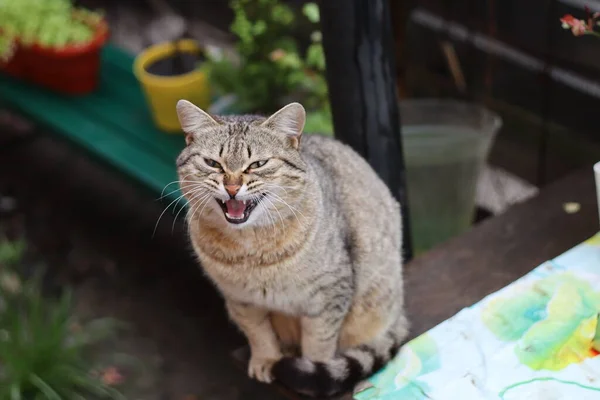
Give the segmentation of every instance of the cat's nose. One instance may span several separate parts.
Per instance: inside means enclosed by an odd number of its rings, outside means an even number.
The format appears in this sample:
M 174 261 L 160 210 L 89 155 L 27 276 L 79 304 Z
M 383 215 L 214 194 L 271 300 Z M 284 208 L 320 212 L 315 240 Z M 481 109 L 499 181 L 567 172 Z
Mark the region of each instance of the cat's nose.
M 239 191 L 241 187 L 240 185 L 224 185 L 225 189 L 229 195 L 233 198 Z

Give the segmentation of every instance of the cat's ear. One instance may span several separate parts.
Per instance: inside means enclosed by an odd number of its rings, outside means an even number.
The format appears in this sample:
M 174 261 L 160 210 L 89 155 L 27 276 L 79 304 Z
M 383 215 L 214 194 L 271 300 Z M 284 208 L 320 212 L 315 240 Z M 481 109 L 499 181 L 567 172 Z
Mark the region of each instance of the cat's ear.
M 261 125 L 284 134 L 290 138 L 295 148 L 298 148 L 305 123 L 306 115 L 304 107 L 298 103 L 290 103 L 278 111 L 265 121 Z
M 188 145 L 192 142 L 195 135 L 209 128 L 221 125 L 207 113 L 187 100 L 179 100 L 176 107 L 177 113 L 181 127 L 185 134 L 186 145 Z

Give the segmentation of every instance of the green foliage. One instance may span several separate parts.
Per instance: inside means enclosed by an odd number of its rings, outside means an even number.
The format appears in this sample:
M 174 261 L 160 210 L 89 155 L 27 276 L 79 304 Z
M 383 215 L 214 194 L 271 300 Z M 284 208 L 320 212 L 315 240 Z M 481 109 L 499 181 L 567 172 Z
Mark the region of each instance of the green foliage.
M 2 240 L 0 243 L 0 267 L 5 266 L 9 267 L 14 265 L 21 260 L 23 254 L 25 249 L 25 245 L 24 241 L 16 241 L 12 242 L 7 240 Z
M 73 400 L 126 399 L 119 391 L 123 378 L 115 367 L 126 358 L 106 350 L 106 343 L 113 339 L 120 325 L 109 319 L 98 319 L 86 322 L 73 318 L 71 296 L 67 293 L 56 301 L 42 296 L 40 275 L 24 282 L 8 264 L 17 264 L 25 246 L 20 242 L 13 243 L 0 241 L 0 400 Z
M 314 3 L 308 3 L 303 6 L 303 12 L 304 14 L 311 22 L 316 24 L 320 22 L 320 12 L 318 6 Z
M 333 134 L 333 126 L 331 113 L 329 108 L 323 108 L 315 111 L 308 111 L 304 130 L 309 133 Z
M 211 57 L 201 66 L 209 75 L 210 81 L 217 96 L 232 94 L 236 95 L 237 101 L 234 107 L 237 112 L 270 114 L 291 101 L 298 101 L 303 103 L 310 113 L 314 111 L 318 117 L 313 117 L 310 126 L 318 132 L 331 133 L 331 121 L 326 119 L 329 114 L 327 83 L 324 77 L 325 59 L 321 42 L 321 34 L 315 26 L 319 21 L 319 10 L 317 5 L 313 3 L 305 4 L 302 15 L 296 15 L 292 9 L 278 0 L 231 0 L 230 5 L 236 15 L 230 29 L 237 38 L 236 46 L 237 60 L 220 55 Z M 302 22 L 310 24 L 314 30 L 310 37 L 311 42 L 306 51 L 300 51 L 297 36 L 297 25 Z
M 51 48 L 60 48 L 70 45 L 82 45 L 93 39 L 95 27 L 103 18 L 101 14 L 84 9 L 74 7 L 71 0 L 0 0 L 0 61 L 8 61 L 12 55 L 17 41 L 22 45 L 29 46 L 35 44 Z

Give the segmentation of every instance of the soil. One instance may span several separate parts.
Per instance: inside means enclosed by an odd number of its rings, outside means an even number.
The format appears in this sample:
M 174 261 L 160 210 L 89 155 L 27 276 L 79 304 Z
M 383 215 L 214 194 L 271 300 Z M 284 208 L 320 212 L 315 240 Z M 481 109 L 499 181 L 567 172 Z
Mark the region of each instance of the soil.
M 187 74 L 198 68 L 198 66 L 204 59 L 203 57 L 196 54 L 181 52 L 182 53 L 177 53 L 167 58 L 164 58 L 148 66 L 145 70 L 151 74 L 159 76 L 174 76 Z
M 245 372 L 234 366 L 230 354 L 246 341 L 227 319 L 222 299 L 212 285 L 202 274 L 188 244 L 184 223 L 176 222 L 166 212 L 153 234 L 156 222 L 165 204 L 103 164 L 96 162 L 76 148 L 34 129 L 30 124 L 9 114 L 0 114 L 0 228 L 11 237 L 25 237 L 28 248 L 25 263 L 32 273 L 43 267 L 47 272 L 45 286 L 50 294 L 68 286 L 74 290 L 78 312 L 96 316 L 114 317 L 130 324 L 132 330 L 120 339 L 119 347 L 149 365 L 149 380 L 152 384 L 139 399 L 274 400 L 283 398 L 272 389 L 248 379 Z

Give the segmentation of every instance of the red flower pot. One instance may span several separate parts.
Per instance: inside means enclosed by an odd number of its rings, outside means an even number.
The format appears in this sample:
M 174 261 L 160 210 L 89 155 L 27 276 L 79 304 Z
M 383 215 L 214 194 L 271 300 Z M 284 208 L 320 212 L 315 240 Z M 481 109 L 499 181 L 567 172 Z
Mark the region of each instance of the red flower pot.
M 81 45 L 71 45 L 60 49 L 48 48 L 35 44 L 31 46 L 25 46 L 17 43 L 15 53 L 8 63 L 0 66 L 1 70 L 10 75 L 39 85 L 57 92 L 65 94 L 78 95 L 85 94 L 93 91 L 97 86 L 99 78 L 100 60 L 100 50 L 108 38 L 108 27 L 105 21 L 101 21 L 97 26 L 94 38 L 88 43 Z
M 17 46 L 17 47 L 14 51 L 14 53 L 8 62 L 4 64 L 0 63 L 0 69 L 8 74 L 19 78 L 23 78 L 25 68 L 23 67 L 24 57 L 25 59 L 24 51 L 21 47 Z

